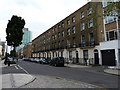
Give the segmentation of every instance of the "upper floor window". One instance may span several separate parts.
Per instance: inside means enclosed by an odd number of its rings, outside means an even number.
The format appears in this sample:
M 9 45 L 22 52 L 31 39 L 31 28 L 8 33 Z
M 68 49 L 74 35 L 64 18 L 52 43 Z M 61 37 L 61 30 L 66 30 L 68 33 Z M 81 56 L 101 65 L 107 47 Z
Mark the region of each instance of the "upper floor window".
M 70 25 L 70 20 L 67 20 L 67 24 Z
M 61 26 L 64 27 L 64 24 L 63 21 Z
M 81 12 L 80 18 L 84 18 L 84 12 Z
M 62 37 L 64 37 L 64 30 L 62 33 Z
M 54 38 L 56 37 L 52 36 L 52 40 L 56 39 Z
M 83 30 L 85 29 L 85 23 L 83 22 L 81 22 L 80 26 L 82 31 Z
M 59 24 L 58 27 L 58 29 L 62 26 Z
M 72 31 L 72 33 L 75 33 L 76 32 L 76 28 L 77 27 L 73 26 Z
M 57 35 L 55 35 L 55 39 L 57 39 Z
M 90 45 L 94 45 L 94 35 L 92 31 L 90 34 Z
M 67 31 L 68 33 L 69 36 L 71 31 L 69 27 Z
M 75 22 L 75 17 L 76 16 L 72 17 L 72 22 Z
M 85 36 L 86 35 L 82 35 L 82 39 L 81 37 L 82 41 L 81 39 L 81 45 L 84 46 L 86 45 Z
M 88 28 L 92 27 L 93 25 L 93 19 L 89 19 L 88 22 Z
M 52 29 L 52 33 L 56 32 L 55 31 L 55 29 Z
M 105 7 L 106 7 L 110 4 L 112 3 L 110 2 L 115 2 L 115 0 L 112 0 L 109 2 L 106 1 L 102 2 L 102 6 Z
M 58 34 L 58 38 L 60 38 L 60 31 Z
M 88 15 L 92 13 L 92 7 L 89 7 L 88 10 Z
M 105 7 L 108 5 L 108 2 L 102 2 L 102 6 Z
M 119 28 L 119 32 L 116 31 L 118 30 L 107 31 L 106 33 L 107 39 L 107 41 L 115 40 L 119 38 L 120 38 L 119 36 L 118 38 L 118 33 L 119 33 L 120 36 L 120 30 Z

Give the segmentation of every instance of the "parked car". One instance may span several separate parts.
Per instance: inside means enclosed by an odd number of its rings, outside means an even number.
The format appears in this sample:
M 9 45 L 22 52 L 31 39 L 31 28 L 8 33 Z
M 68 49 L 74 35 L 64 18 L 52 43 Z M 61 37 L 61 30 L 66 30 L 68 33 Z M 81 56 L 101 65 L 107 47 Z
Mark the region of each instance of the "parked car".
M 34 58 L 29 58 L 29 61 L 34 62 Z
M 23 58 L 24 61 L 30 61 L 30 59 L 28 58 Z
M 7 59 L 7 63 L 10 62 L 10 64 L 16 64 L 17 60 L 15 58 L 9 57 Z
M 50 65 L 55 66 L 64 66 L 64 58 L 62 57 L 57 57 L 55 58 L 50 61 Z
M 34 62 L 39 63 L 40 61 L 40 59 L 38 58 L 34 58 Z
M 41 65 L 42 64 L 49 64 L 49 60 L 43 57 L 39 59 L 41 60 L 39 61 Z

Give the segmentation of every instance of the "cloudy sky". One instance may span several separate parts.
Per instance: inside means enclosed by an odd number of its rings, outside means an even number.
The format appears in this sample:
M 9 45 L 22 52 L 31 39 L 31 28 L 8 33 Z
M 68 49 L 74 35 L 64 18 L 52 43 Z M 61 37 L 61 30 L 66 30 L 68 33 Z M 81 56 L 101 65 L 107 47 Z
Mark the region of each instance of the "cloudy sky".
M 8 20 L 10 20 L 13 14 L 14 15 L 20 16 L 25 19 L 26 24 L 25 27 L 30 29 L 29 30 L 32 32 L 32 39 L 36 38 L 39 35 L 43 32 L 45 31 L 54 25 L 58 22 L 65 18 L 67 16 L 74 12 L 74 11 L 78 9 L 87 3 L 87 0 L 0 0 L 0 39 L 3 41 L 5 41 L 6 34 L 5 30 L 7 26 Z

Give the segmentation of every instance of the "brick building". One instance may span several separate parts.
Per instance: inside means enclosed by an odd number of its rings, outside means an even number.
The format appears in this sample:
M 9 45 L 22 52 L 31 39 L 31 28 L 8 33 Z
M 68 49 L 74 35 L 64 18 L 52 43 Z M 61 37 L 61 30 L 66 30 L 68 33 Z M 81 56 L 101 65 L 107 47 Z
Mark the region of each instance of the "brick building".
M 104 24 L 104 20 L 102 15 L 103 11 L 103 4 L 99 2 L 88 2 L 88 3 L 64 19 L 59 22 L 43 33 L 37 37 L 32 41 L 33 49 L 32 56 L 35 57 L 42 57 L 51 58 L 51 59 L 55 57 L 60 56 L 64 57 L 67 62 L 83 64 L 88 60 L 90 64 L 96 64 L 113 65 L 108 63 L 102 63 L 104 62 L 102 56 L 103 55 L 104 51 L 101 50 L 104 50 L 104 42 L 108 41 L 106 40 L 107 32 L 112 29 L 111 28 L 108 24 Z M 109 30 L 106 28 L 110 28 Z M 116 23 L 114 22 L 113 22 L 114 24 Z M 102 51 L 103 53 L 101 53 Z

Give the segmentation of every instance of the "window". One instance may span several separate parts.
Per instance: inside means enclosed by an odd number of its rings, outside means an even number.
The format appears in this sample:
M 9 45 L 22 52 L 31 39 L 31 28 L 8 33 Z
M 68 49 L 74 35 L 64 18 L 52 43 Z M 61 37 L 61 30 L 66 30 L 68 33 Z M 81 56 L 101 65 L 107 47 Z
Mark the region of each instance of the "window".
M 58 34 L 58 38 L 60 38 L 60 31 Z
M 55 31 L 55 29 L 52 29 L 52 33 L 56 32 Z
M 70 20 L 67 20 L 67 24 L 70 25 Z
M 75 17 L 76 16 L 72 17 L 72 22 L 75 22 Z
M 62 26 L 59 24 L 58 27 L 58 29 Z
M 70 45 L 71 45 L 69 40 L 67 40 L 67 46 L 70 47 Z
M 75 33 L 76 31 L 75 25 L 72 29 L 72 33 Z
M 59 49 L 61 44 L 59 40 L 58 45 Z
M 73 39 L 73 47 L 76 47 L 76 41 L 74 36 Z
M 88 50 L 83 50 L 83 56 L 85 61 L 88 60 Z
M 72 59 L 72 51 L 69 51 L 69 59 Z
M 55 39 L 57 39 L 57 35 L 55 35 Z
M 85 23 L 83 22 L 81 22 L 81 30 L 84 30 L 85 28 Z
M 67 31 L 68 33 L 69 36 L 71 31 L 69 27 Z
M 102 2 L 102 6 L 105 7 L 107 7 L 110 3 L 111 5 L 111 2 L 115 2 L 115 0 L 111 0 L 110 2 L 105 1 Z
M 115 40 L 119 37 L 117 37 L 118 35 L 117 34 L 117 30 L 111 30 L 113 31 L 108 31 L 106 32 L 107 40 L 108 41 Z
M 80 45 L 85 46 L 86 44 L 85 39 L 85 35 L 82 35 L 82 43 L 81 41 L 82 44 Z
M 89 7 L 88 10 L 88 15 L 92 13 L 92 7 Z
M 61 45 L 63 49 L 64 46 L 64 40 L 62 40 Z
M 80 18 L 84 18 L 84 12 L 81 12 L 81 14 Z
M 90 45 L 94 45 L 94 36 L 92 31 L 90 34 Z
M 61 26 L 64 27 L 64 24 L 63 21 Z
M 64 30 L 62 33 L 62 37 L 64 37 Z
M 115 10 L 114 10 L 110 12 L 110 16 L 106 16 L 105 19 L 105 24 L 113 22 L 117 19 L 118 21 L 118 16 L 117 18 L 118 12 Z
M 52 37 L 53 41 L 55 38 L 53 35 Z
M 88 28 L 92 27 L 93 25 L 93 19 L 89 19 L 88 22 Z

